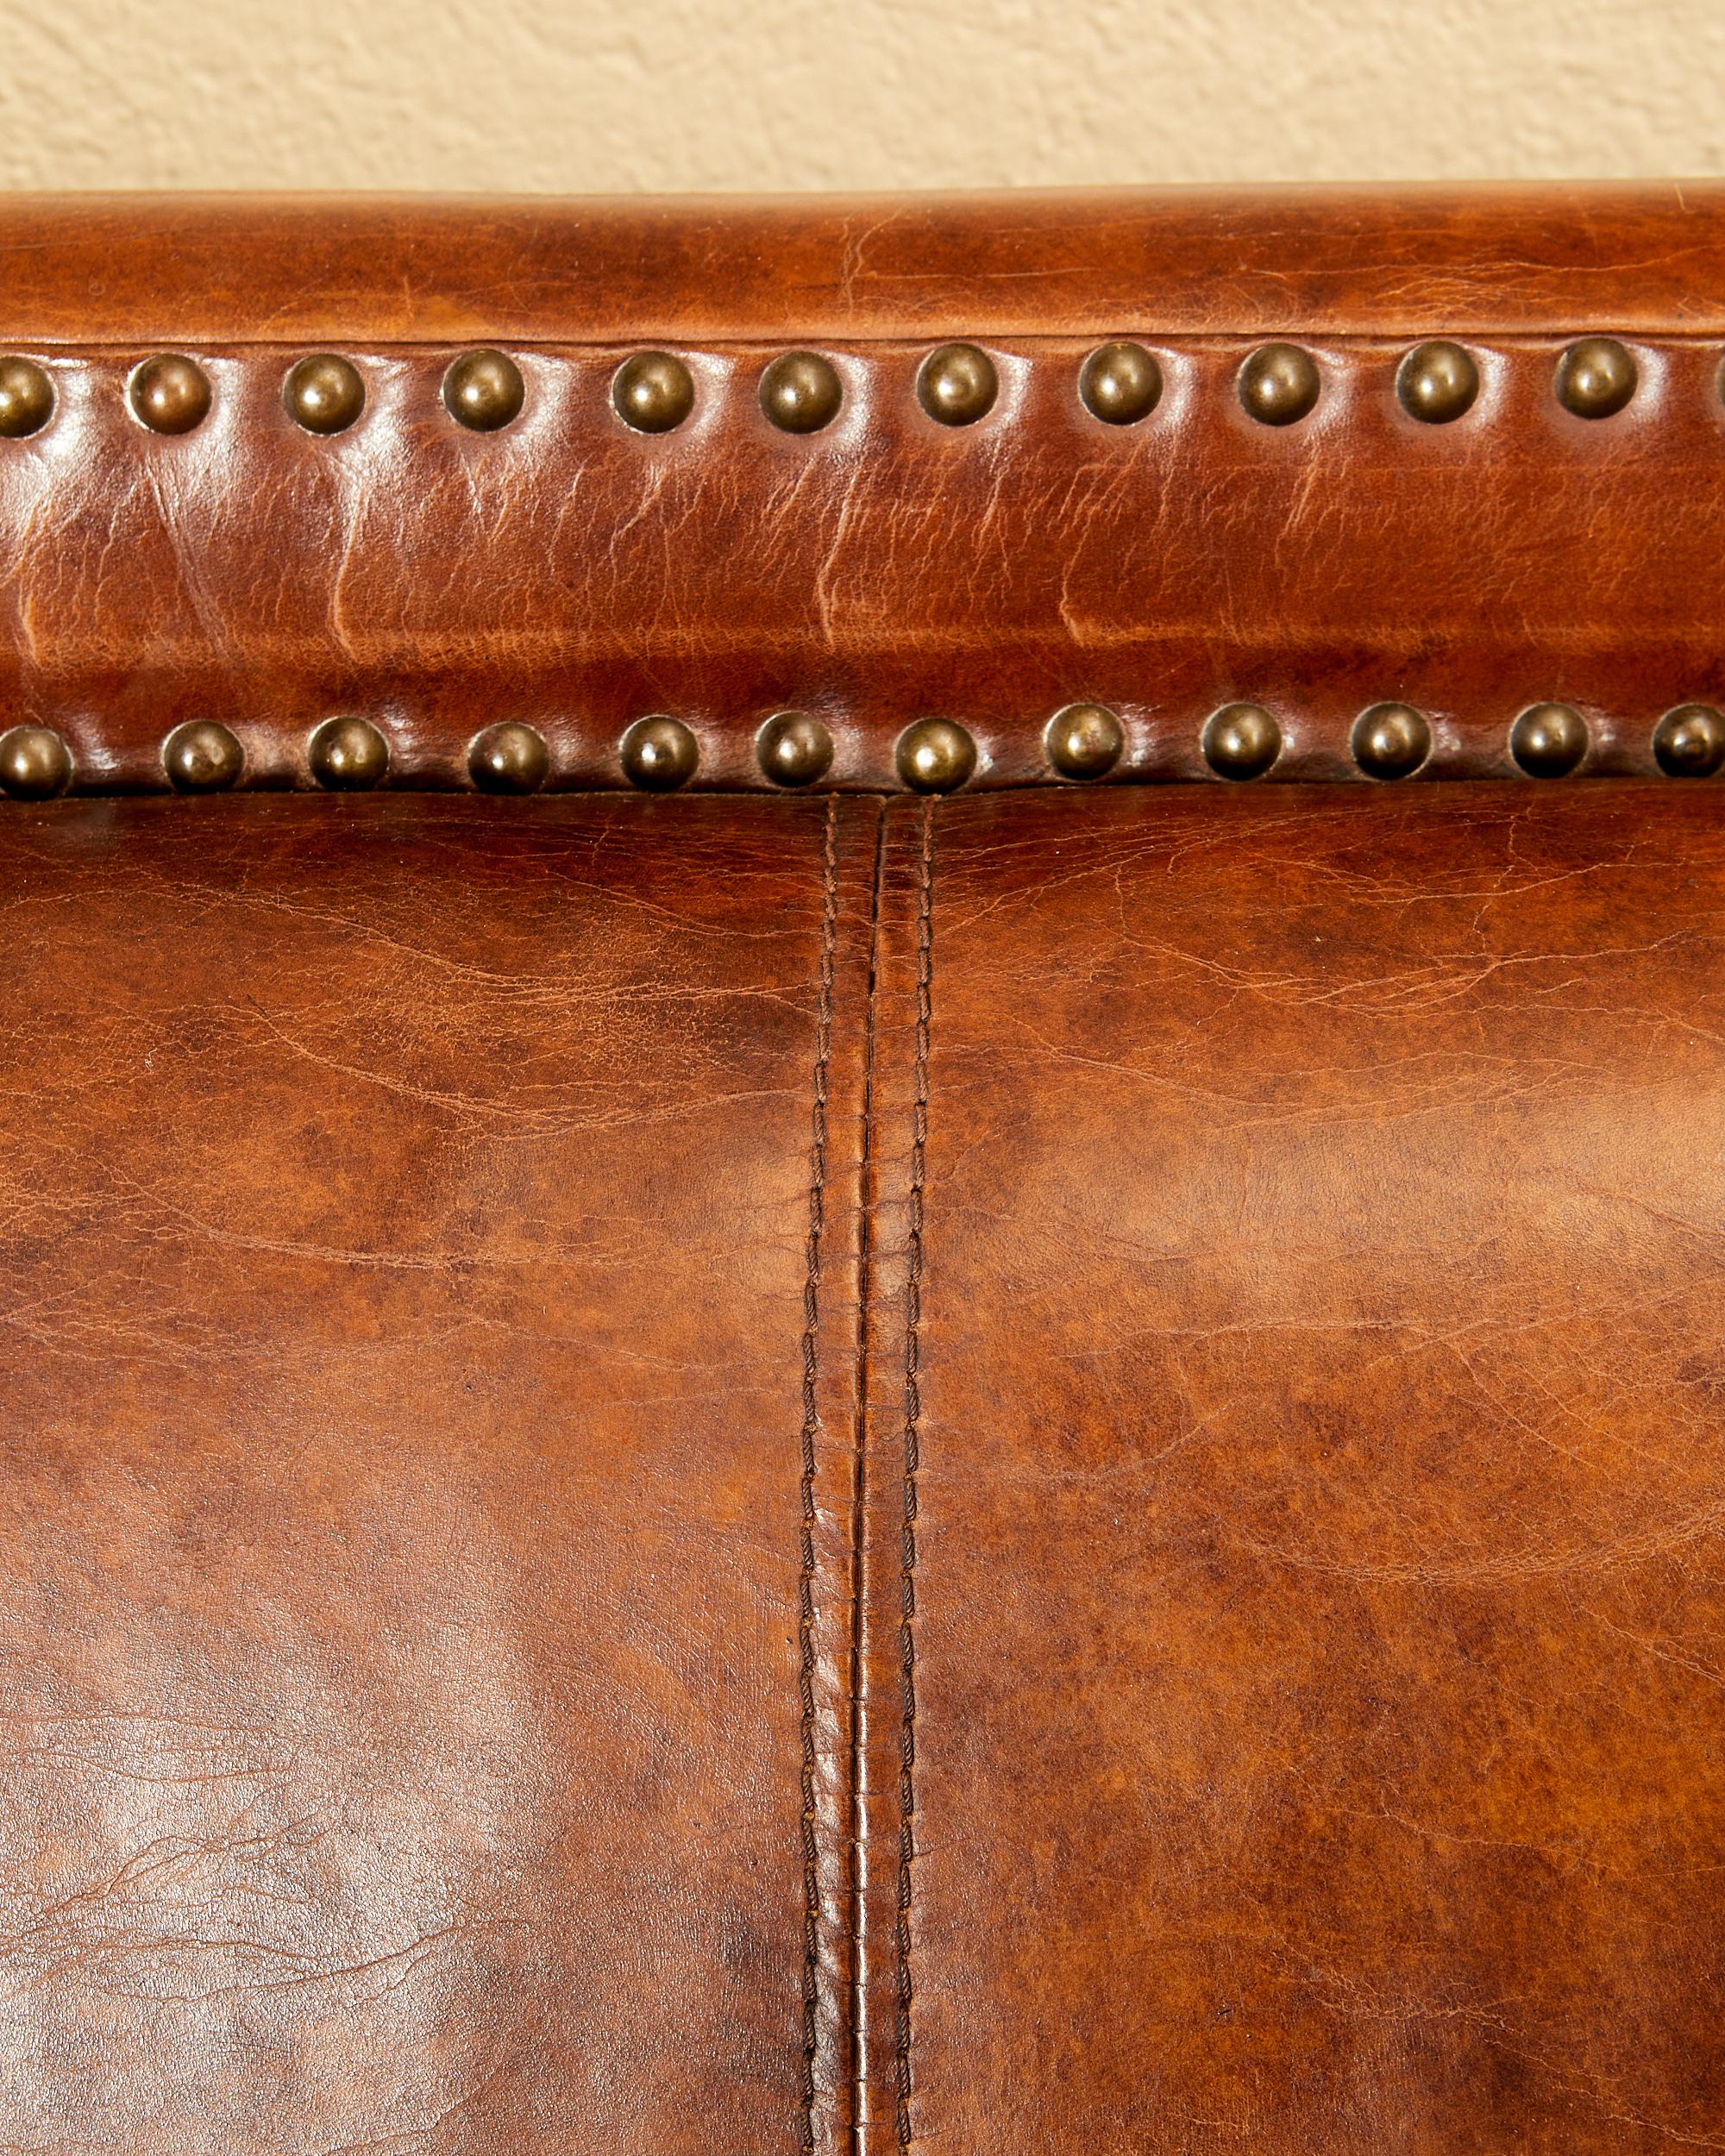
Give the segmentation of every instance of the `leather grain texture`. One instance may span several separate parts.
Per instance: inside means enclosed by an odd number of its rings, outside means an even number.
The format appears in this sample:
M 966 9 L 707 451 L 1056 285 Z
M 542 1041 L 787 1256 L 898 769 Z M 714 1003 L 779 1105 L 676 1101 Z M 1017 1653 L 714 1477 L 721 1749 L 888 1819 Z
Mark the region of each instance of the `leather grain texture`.
M 1295 322 L 1314 333 L 1415 334 L 1435 309 L 1460 332 L 1547 332 L 1567 325 L 1580 298 L 1625 330 L 1724 335 L 1725 182 L 1703 180 L 1575 185 L 1189 188 L 844 196 L 558 197 L 0 194 L 0 241 L 9 270 L 0 301 L 0 338 L 50 342 L 202 338 L 558 340 L 1103 335 L 1152 305 L 1171 333 L 1273 335 Z
M 914 1853 L 910 1868 L 907 2146 L 1058 2156 L 1095 2151 L 1640 2156 L 1719 2143 L 1724 2084 L 1718 1851 L 1725 1824 L 1725 1393 L 1719 1322 L 1725 837 L 1708 800 L 1631 787 L 1560 794 L 1481 787 L 1412 793 L 1031 798 L 944 805 L 934 818 L 920 1287 L 910 1460 Z
M 0 705 L 71 743 L 72 798 L 0 807 L 0 1081 L 10 1113 L 0 1175 L 0 2152 L 20 2156 L 1656 2156 L 1725 2147 L 1719 1849 L 1725 1829 L 1725 1358 L 1717 1328 L 1725 1172 L 1725 840 L 1716 785 L 1653 780 L 1652 727 L 1670 705 L 1723 703 L 1725 191 L 1142 197 L 808 205 L 0 203 L 0 338 L 46 370 L 52 417 L 0 447 Z M 1426 712 L 1433 756 L 1408 784 L 1343 786 L 1356 712 L 1391 697 Z M 1123 333 L 1157 350 L 1164 393 L 1139 425 L 1106 428 L 1077 398 L 1083 354 Z M 643 342 L 679 351 L 695 384 L 687 422 L 649 437 L 610 409 L 612 369 Z M 1202 719 L 1235 697 L 1264 703 L 1283 729 L 1271 784 L 1203 784 Z M 807 343 L 839 369 L 846 401 L 824 433 L 778 432 L 756 394 L 769 359 Z M 1420 426 L 1394 392 L 1408 342 L 1469 340 L 1482 386 L 1465 417 Z M 649 711 L 682 718 L 700 754 L 687 799 L 619 792 L 618 735 Z M 1558 353 L 1584 330 L 1625 339 L 1640 373 L 1622 411 L 1587 422 L 1553 395 Z M 223 719 L 247 755 L 237 794 L 163 799 L 162 737 L 188 718 Z M 1095 787 L 1057 783 L 1039 746 L 1050 710 L 1081 699 L 1119 711 L 1126 750 Z M 506 346 L 525 385 L 514 423 L 470 432 L 439 401 L 449 360 L 475 342 Z M 306 736 L 338 711 L 369 718 L 391 752 L 379 793 L 311 796 Z M 1317 355 L 1319 403 L 1287 428 L 1248 418 L 1235 373 L 1268 335 Z M 939 426 L 915 390 L 932 343 L 986 342 L 1001 393 L 974 426 Z M 928 714 L 971 728 L 973 791 L 913 800 L 893 773 L 899 730 Z M 359 368 L 366 408 L 345 433 L 306 434 L 280 401 L 287 367 L 333 344 Z M 836 752 L 813 799 L 768 788 L 754 730 L 781 705 L 824 718 Z M 1509 721 L 1554 697 L 1588 722 L 1581 784 L 1511 776 Z M 166 344 L 205 370 L 208 417 L 165 436 L 129 415 L 130 369 Z M 550 769 L 540 799 L 479 799 L 467 743 L 505 718 L 543 731 Z M 0 780 L 59 768 L 40 738 Z
M 862 1012 L 874 812 L 798 802 L 662 806 L 625 799 L 492 812 L 479 803 L 380 802 L 66 805 L 9 820 L 0 841 L 9 961 L 0 1069 L 34 1135 L 7 1148 L 0 1259 L 8 1344 L 0 1476 L 0 2145 L 35 2156 L 248 2156 L 248 2152 L 698 2152 L 834 2146 L 848 2086 L 848 1667 Z
M 1475 787 L 1005 795 L 954 802 L 362 799 L 50 804 L 0 824 L 9 968 L 0 1057 L 16 1119 L 3 1184 L 7 1359 L 0 1530 L 0 2142 L 33 2156 L 321 2153 L 1096 2151 L 1642 2156 L 1718 2140 L 1724 1386 L 1717 1327 L 1725 841 L 1705 789 Z
M 1725 419 L 1715 345 L 1671 340 L 1640 348 L 1646 383 L 1627 412 L 1599 423 L 1563 411 L 1551 389 L 1561 339 L 1481 350 L 1482 399 L 1450 427 L 1420 425 L 1396 401 L 1398 344 L 1355 339 L 1320 346 L 1327 393 L 1300 426 L 1272 429 L 1246 417 L 1233 386 L 1249 341 L 1158 347 L 1167 386 L 1156 413 L 1130 429 L 1092 419 L 1076 393 L 1083 342 L 995 345 L 1006 393 L 975 427 L 941 427 L 915 401 L 920 346 L 835 348 L 850 393 L 839 421 L 814 438 L 779 434 L 757 404 L 770 347 L 687 351 L 699 383 L 694 416 L 673 435 L 640 436 L 616 419 L 606 387 L 628 348 L 518 351 L 528 399 L 515 426 L 477 436 L 449 419 L 437 390 L 459 348 L 354 349 L 370 392 L 365 416 L 338 438 L 310 436 L 281 408 L 295 347 L 198 348 L 215 390 L 210 418 L 182 437 L 151 436 L 127 411 L 125 380 L 145 350 L 67 352 L 55 364 L 57 416 L 40 437 L 0 444 L 0 699 L 10 718 L 54 726 L 74 749 L 77 792 L 166 790 L 160 748 L 172 724 L 218 718 L 244 745 L 247 787 L 310 787 L 309 736 L 332 712 L 362 711 L 390 741 L 392 786 L 467 788 L 468 743 L 480 724 L 524 719 L 550 744 L 555 790 L 624 784 L 617 743 L 636 718 L 665 710 L 694 725 L 702 751 L 695 789 L 764 788 L 754 740 L 767 716 L 786 706 L 818 713 L 837 744 L 826 784 L 863 790 L 894 785 L 894 743 L 918 715 L 956 715 L 977 738 L 979 787 L 1052 783 L 1041 735 L 1057 708 L 1085 700 L 1116 709 L 1127 736 L 1114 780 L 1210 779 L 1200 738 L 1210 712 L 1239 699 L 1266 705 L 1283 731 L 1276 779 L 1358 779 L 1349 736 L 1359 712 L 1385 699 L 1414 703 L 1433 726 L 1428 777 L 1515 775 L 1508 732 L 1530 702 L 1570 700 L 1590 723 L 1590 773 L 1655 774 L 1653 728 L 1677 704 L 1725 701 L 1725 597 L 1713 567 L 1725 530 Z
M 1425 778 L 1514 776 L 1509 729 L 1530 703 L 1571 702 L 1591 729 L 1585 774 L 1655 775 L 1653 730 L 1668 708 L 1725 702 L 1725 410 L 1717 379 L 1725 337 L 1725 191 L 1583 193 L 1158 195 L 814 205 L 0 201 L 0 342 L 41 365 L 55 398 L 46 425 L 0 448 L 0 711 L 60 731 L 75 753 L 74 792 L 165 791 L 162 742 L 183 721 L 221 720 L 242 743 L 245 787 L 309 787 L 308 739 L 332 714 L 360 712 L 387 737 L 392 787 L 466 789 L 472 736 L 497 719 L 527 721 L 548 741 L 553 790 L 624 785 L 618 744 L 634 720 L 668 711 L 696 733 L 696 789 L 765 789 L 756 735 L 781 708 L 816 713 L 835 743 L 824 787 L 893 789 L 901 730 L 931 714 L 962 721 L 977 741 L 977 788 L 1053 783 L 1042 733 L 1062 705 L 1100 702 L 1120 713 L 1126 749 L 1107 782 L 1212 776 L 1199 745 L 1209 714 L 1237 699 L 1265 705 L 1283 730 L 1273 780 L 1358 779 L 1349 736 L 1360 711 L 1386 699 L 1418 705 L 1433 735 Z M 1303 342 L 1322 379 L 1316 408 L 1295 425 L 1262 425 L 1240 407 L 1238 371 L 1265 337 Z M 691 373 L 693 410 L 668 433 L 635 432 L 612 408 L 611 378 L 643 342 L 668 344 Z M 1423 425 L 1396 401 L 1397 366 L 1416 339 L 1467 340 L 1481 386 L 1465 417 Z M 1164 393 L 1137 424 L 1106 425 L 1079 398 L 1080 366 L 1099 341 L 1126 336 L 1157 354 Z M 459 426 L 438 395 L 447 367 L 473 343 L 505 345 L 524 382 L 520 417 L 490 434 Z M 1564 409 L 1552 382 L 1566 341 L 1602 331 L 1628 341 L 1639 381 L 1623 411 L 1591 421 Z M 151 434 L 128 409 L 131 373 L 164 343 L 195 359 L 211 385 L 209 416 L 183 435 Z M 760 408 L 761 378 L 774 358 L 806 345 L 837 368 L 844 404 L 824 430 L 787 436 Z M 940 425 L 917 400 L 919 367 L 945 337 L 986 345 L 1000 393 L 974 425 Z M 325 344 L 358 367 L 366 407 L 344 432 L 308 435 L 282 407 L 289 369 Z

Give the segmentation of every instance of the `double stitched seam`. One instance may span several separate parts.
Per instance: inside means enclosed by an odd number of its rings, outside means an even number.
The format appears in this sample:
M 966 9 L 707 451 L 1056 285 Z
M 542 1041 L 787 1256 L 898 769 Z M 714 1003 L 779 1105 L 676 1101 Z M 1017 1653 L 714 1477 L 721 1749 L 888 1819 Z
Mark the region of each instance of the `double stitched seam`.
M 889 819 L 883 801 L 877 804 L 869 931 L 869 965 L 865 1002 L 857 1248 L 857 1300 L 855 1351 L 856 1378 L 853 1457 L 851 1553 L 854 1588 L 851 1608 L 849 1756 L 852 1830 L 850 1879 L 852 1919 L 850 2040 L 852 2084 L 852 2133 L 855 2147 L 862 2147 L 868 2074 L 864 2031 L 867 1975 L 865 1877 L 869 1821 L 865 1776 L 862 1672 L 866 1634 L 863 1563 L 870 1485 L 868 1474 L 869 1336 L 874 1261 L 875 1084 L 880 935 Z
M 898 1985 L 896 2046 L 897 2134 L 901 2148 L 911 2147 L 911 2010 L 912 2005 L 911 1921 L 915 1839 L 914 1785 L 916 1719 L 915 1583 L 919 1452 L 921 1289 L 931 1021 L 932 1009 L 934 803 L 931 799 L 924 810 L 916 937 L 917 967 L 913 1128 L 907 1225 L 900 1631 L 903 1714 L 900 1776 L 900 1821 L 896 1934 Z
M 804 1307 L 799 1608 L 798 1626 L 801 1717 L 801 1818 L 804 1871 L 804 2050 L 799 2145 L 806 2152 L 814 2145 L 815 2065 L 819 2040 L 819 1865 L 817 1833 L 814 1602 L 817 1447 L 820 1427 L 819 1393 L 819 1336 L 827 1154 L 827 1105 L 830 1074 L 837 908 L 837 823 L 838 796 L 829 799 L 823 847 L 823 909 L 812 1090 L 809 1194 Z

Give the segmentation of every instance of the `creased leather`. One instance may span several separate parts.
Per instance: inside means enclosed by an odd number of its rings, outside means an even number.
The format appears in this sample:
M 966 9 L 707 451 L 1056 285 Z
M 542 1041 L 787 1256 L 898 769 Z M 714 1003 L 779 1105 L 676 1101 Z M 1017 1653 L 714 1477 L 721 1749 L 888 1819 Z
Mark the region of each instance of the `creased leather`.
M 1725 182 L 1703 180 L 1449 187 L 1165 188 L 787 197 L 459 198 L 353 196 L 16 195 L 0 197 L 0 337 L 50 343 L 195 339 L 560 340 L 1104 335 L 1152 312 L 1174 333 L 1275 335 L 1297 322 L 1313 332 L 1414 333 L 1436 310 L 1459 332 L 1549 333 L 1569 326 L 1579 304 L 1622 330 L 1725 335 Z
M 1720 1337 L 1725 834 L 1709 799 L 1638 787 L 1541 792 L 1486 786 L 1388 793 L 1181 793 L 950 803 L 938 812 L 920 1321 L 909 2144 L 915 2150 L 1452 2156 L 1459 2150 L 1624 2156 L 1721 2143 L 1719 1847 L 1725 1830 L 1725 1366 Z
M 0 828 L 0 905 L 9 926 L 0 1060 L 14 1131 L 0 1175 L 6 1383 L 0 1430 L 0 2144 L 38 2156 L 248 2156 L 248 2152 L 712 2152 L 837 2144 L 847 2088 L 848 1598 L 844 1588 L 855 1452 L 855 1198 L 873 811 L 837 803 L 324 803 L 61 804 Z M 822 1596 L 806 1725 L 799 1658 L 812 1118 L 822 993 L 828 998 L 826 1199 L 812 1489 Z M 814 1753 L 817 1878 L 806 1875 L 801 1758 Z M 809 1945 L 819 1952 L 815 2059 L 805 2055 Z
M 1725 189 L 1116 195 L 793 205 L 0 200 L 0 345 L 41 361 L 58 400 L 41 433 L 0 442 L 0 713 L 65 734 L 81 792 L 163 791 L 162 741 L 182 721 L 220 719 L 242 740 L 247 787 L 309 787 L 308 737 L 330 715 L 358 710 L 389 738 L 392 786 L 465 789 L 472 736 L 498 718 L 530 722 L 549 741 L 554 790 L 624 785 L 618 743 L 633 720 L 668 710 L 696 731 L 696 788 L 765 790 L 755 737 L 780 708 L 818 713 L 835 742 L 824 786 L 890 791 L 900 732 L 930 714 L 962 720 L 977 738 L 977 788 L 1051 783 L 1042 730 L 1063 704 L 1106 703 L 1126 726 L 1117 780 L 1209 777 L 1199 742 L 1209 713 L 1236 699 L 1270 708 L 1285 741 L 1272 780 L 1359 778 L 1348 743 L 1358 714 L 1383 699 L 1419 705 L 1434 734 L 1428 777 L 1512 776 L 1509 728 L 1531 702 L 1573 702 L 1592 729 L 1589 774 L 1653 775 L 1653 729 L 1670 707 L 1725 701 L 1725 411 L 1717 379 L 1725 319 Z M 1421 425 L 1396 402 L 1396 366 L 1416 339 L 1468 340 L 1482 375 L 1475 406 L 1450 425 Z M 1107 427 L 1082 406 L 1078 370 L 1099 339 L 1138 337 L 1159 355 L 1163 398 L 1138 425 Z M 1248 419 L 1234 387 L 1242 360 L 1267 336 L 1309 345 L 1324 384 L 1310 417 L 1283 429 Z M 1627 338 L 1640 369 L 1634 398 L 1609 420 L 1574 417 L 1552 392 L 1565 342 L 1590 331 Z M 461 429 L 438 397 L 447 367 L 474 342 L 506 345 L 525 380 L 519 418 L 491 435 Z M 129 371 L 162 345 L 185 349 L 211 381 L 210 417 L 184 436 L 152 436 L 126 408 Z M 937 342 L 978 338 L 993 354 L 1000 393 L 975 426 L 941 427 L 917 403 L 917 371 Z M 608 402 L 618 363 L 659 342 L 683 358 L 695 383 L 688 420 L 663 436 L 633 433 Z M 759 408 L 763 370 L 799 345 L 826 353 L 844 385 L 841 415 L 820 433 L 787 436 Z M 289 369 L 322 345 L 358 367 L 367 401 L 346 432 L 311 436 L 282 407 Z
M 0 1062 L 13 1112 L 0 1258 L 10 1353 L 0 1446 L 0 2141 L 37 2156 L 814 2150 L 1223 2151 L 1643 2156 L 1717 2140 L 1722 1594 L 1717 1217 L 1725 844 L 1705 788 L 1490 787 L 1026 794 L 952 802 L 365 799 L 62 803 L 0 822 L 0 903 L 11 926 Z
M 1017 2156 L 1645 2156 L 1723 2147 L 1717 1853 L 1725 1824 L 1719 1225 L 1725 852 L 1715 787 L 1642 783 L 1665 706 L 1724 698 L 1718 364 L 1725 197 L 1717 187 L 1477 196 L 1130 197 L 922 205 L 0 203 L 0 335 L 53 373 L 52 424 L 0 448 L 0 703 L 66 734 L 84 799 L 1 807 L 0 1166 L 0 2150 L 37 2156 L 858 2156 L 999 2149 Z M 1127 779 L 1197 780 L 1202 716 L 1234 696 L 1270 703 L 1287 744 L 1270 784 L 1056 787 L 1038 744 L 1056 703 L 1116 705 Z M 1168 387 L 1141 429 L 1105 430 L 1075 400 L 1082 354 L 1121 332 L 1157 346 Z M 1428 711 L 1433 763 L 1402 787 L 1284 785 L 1346 776 L 1354 713 L 1387 696 Z M 939 804 L 885 799 L 899 727 L 932 711 L 975 729 L 976 790 Z M 1615 421 L 1572 420 L 1550 394 L 1563 340 L 1596 329 L 1635 341 L 1642 386 Z M 1312 344 L 1326 392 L 1299 428 L 1256 427 L 1231 389 L 1242 354 L 1276 333 Z M 806 342 L 832 353 L 850 402 L 824 436 L 775 434 L 755 398 L 768 359 Z M 1467 420 L 1421 429 L 1393 399 L 1407 342 L 1471 338 L 1485 384 Z M 944 335 L 988 341 L 1003 393 L 975 429 L 941 430 L 915 404 L 916 367 Z M 697 730 L 695 799 L 612 795 L 623 724 L 669 707 Z M 631 436 L 605 404 L 623 353 L 662 341 L 698 378 L 686 429 Z M 153 437 L 125 413 L 127 370 L 160 344 L 190 348 L 215 385 L 203 428 Z M 307 799 L 306 734 L 342 708 L 384 728 L 392 765 L 377 797 Z M 766 795 L 753 732 L 781 705 L 821 712 L 837 743 L 825 799 Z M 161 737 L 191 717 L 231 724 L 248 756 L 239 797 L 162 800 Z M 349 434 L 313 440 L 281 408 L 285 367 L 332 342 L 361 367 L 367 410 Z M 452 355 L 509 342 L 527 380 L 516 425 L 469 436 L 436 400 Z M 551 744 L 547 799 L 460 799 L 473 732 L 526 718 Z M 1509 718 L 1555 696 L 1590 719 L 1589 780 L 1508 780 Z

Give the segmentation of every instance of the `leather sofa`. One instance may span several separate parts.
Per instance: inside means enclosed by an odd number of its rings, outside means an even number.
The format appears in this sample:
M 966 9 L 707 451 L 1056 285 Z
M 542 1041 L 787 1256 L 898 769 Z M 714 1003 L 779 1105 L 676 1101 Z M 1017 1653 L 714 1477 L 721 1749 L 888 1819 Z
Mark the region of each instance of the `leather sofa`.
M 1725 190 L 1684 188 L 738 204 L 11 199 L 0 205 L 0 785 L 4 1378 L 0 1700 L 0 2149 L 28 2156 L 1675 2156 L 1725 2146 Z

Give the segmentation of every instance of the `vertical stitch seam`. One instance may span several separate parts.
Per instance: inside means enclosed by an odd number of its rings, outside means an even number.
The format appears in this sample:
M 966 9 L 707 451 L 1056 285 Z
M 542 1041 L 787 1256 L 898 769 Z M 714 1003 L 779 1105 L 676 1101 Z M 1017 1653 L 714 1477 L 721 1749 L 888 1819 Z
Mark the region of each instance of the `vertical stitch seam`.
M 913 1868 L 915 1858 L 915 1567 L 920 1405 L 920 1326 L 930 1037 L 932 1009 L 934 803 L 930 799 L 924 811 L 917 920 L 917 974 L 912 1146 L 907 1214 L 905 1376 L 904 1509 L 901 1548 L 901 1649 L 903 1698 L 899 1880 L 896 1935 L 898 1970 L 897 2084 L 897 2136 L 901 2150 L 912 2147 L 910 2041 L 912 1999 L 911 1929 Z
M 822 851 L 823 912 L 816 1017 L 804 1313 L 798 1638 L 801 1716 L 800 1794 L 804 1883 L 804 2053 L 799 2146 L 806 2153 L 814 2148 L 815 2066 L 819 2034 L 819 1869 L 816 1819 L 814 1589 L 816 1525 L 815 1486 L 820 1423 L 819 1392 L 819 1335 L 827 1150 L 827 1119 L 837 912 L 837 795 L 829 797 Z
M 852 1578 L 849 1750 L 851 1832 L 850 1858 L 851 1980 L 848 2036 L 851 2049 L 852 2156 L 860 2156 L 864 2144 L 869 2063 L 865 2053 L 868 1926 L 865 1865 L 869 1827 L 865 1781 L 862 1684 L 869 1502 L 869 1313 L 874 1260 L 875 1086 L 880 937 L 888 827 L 887 803 L 877 803 L 869 936 L 869 965 L 865 1003 L 857 1238 L 857 1309 L 854 1352 L 856 1382 L 852 1476 L 852 1526 L 850 1541 Z

